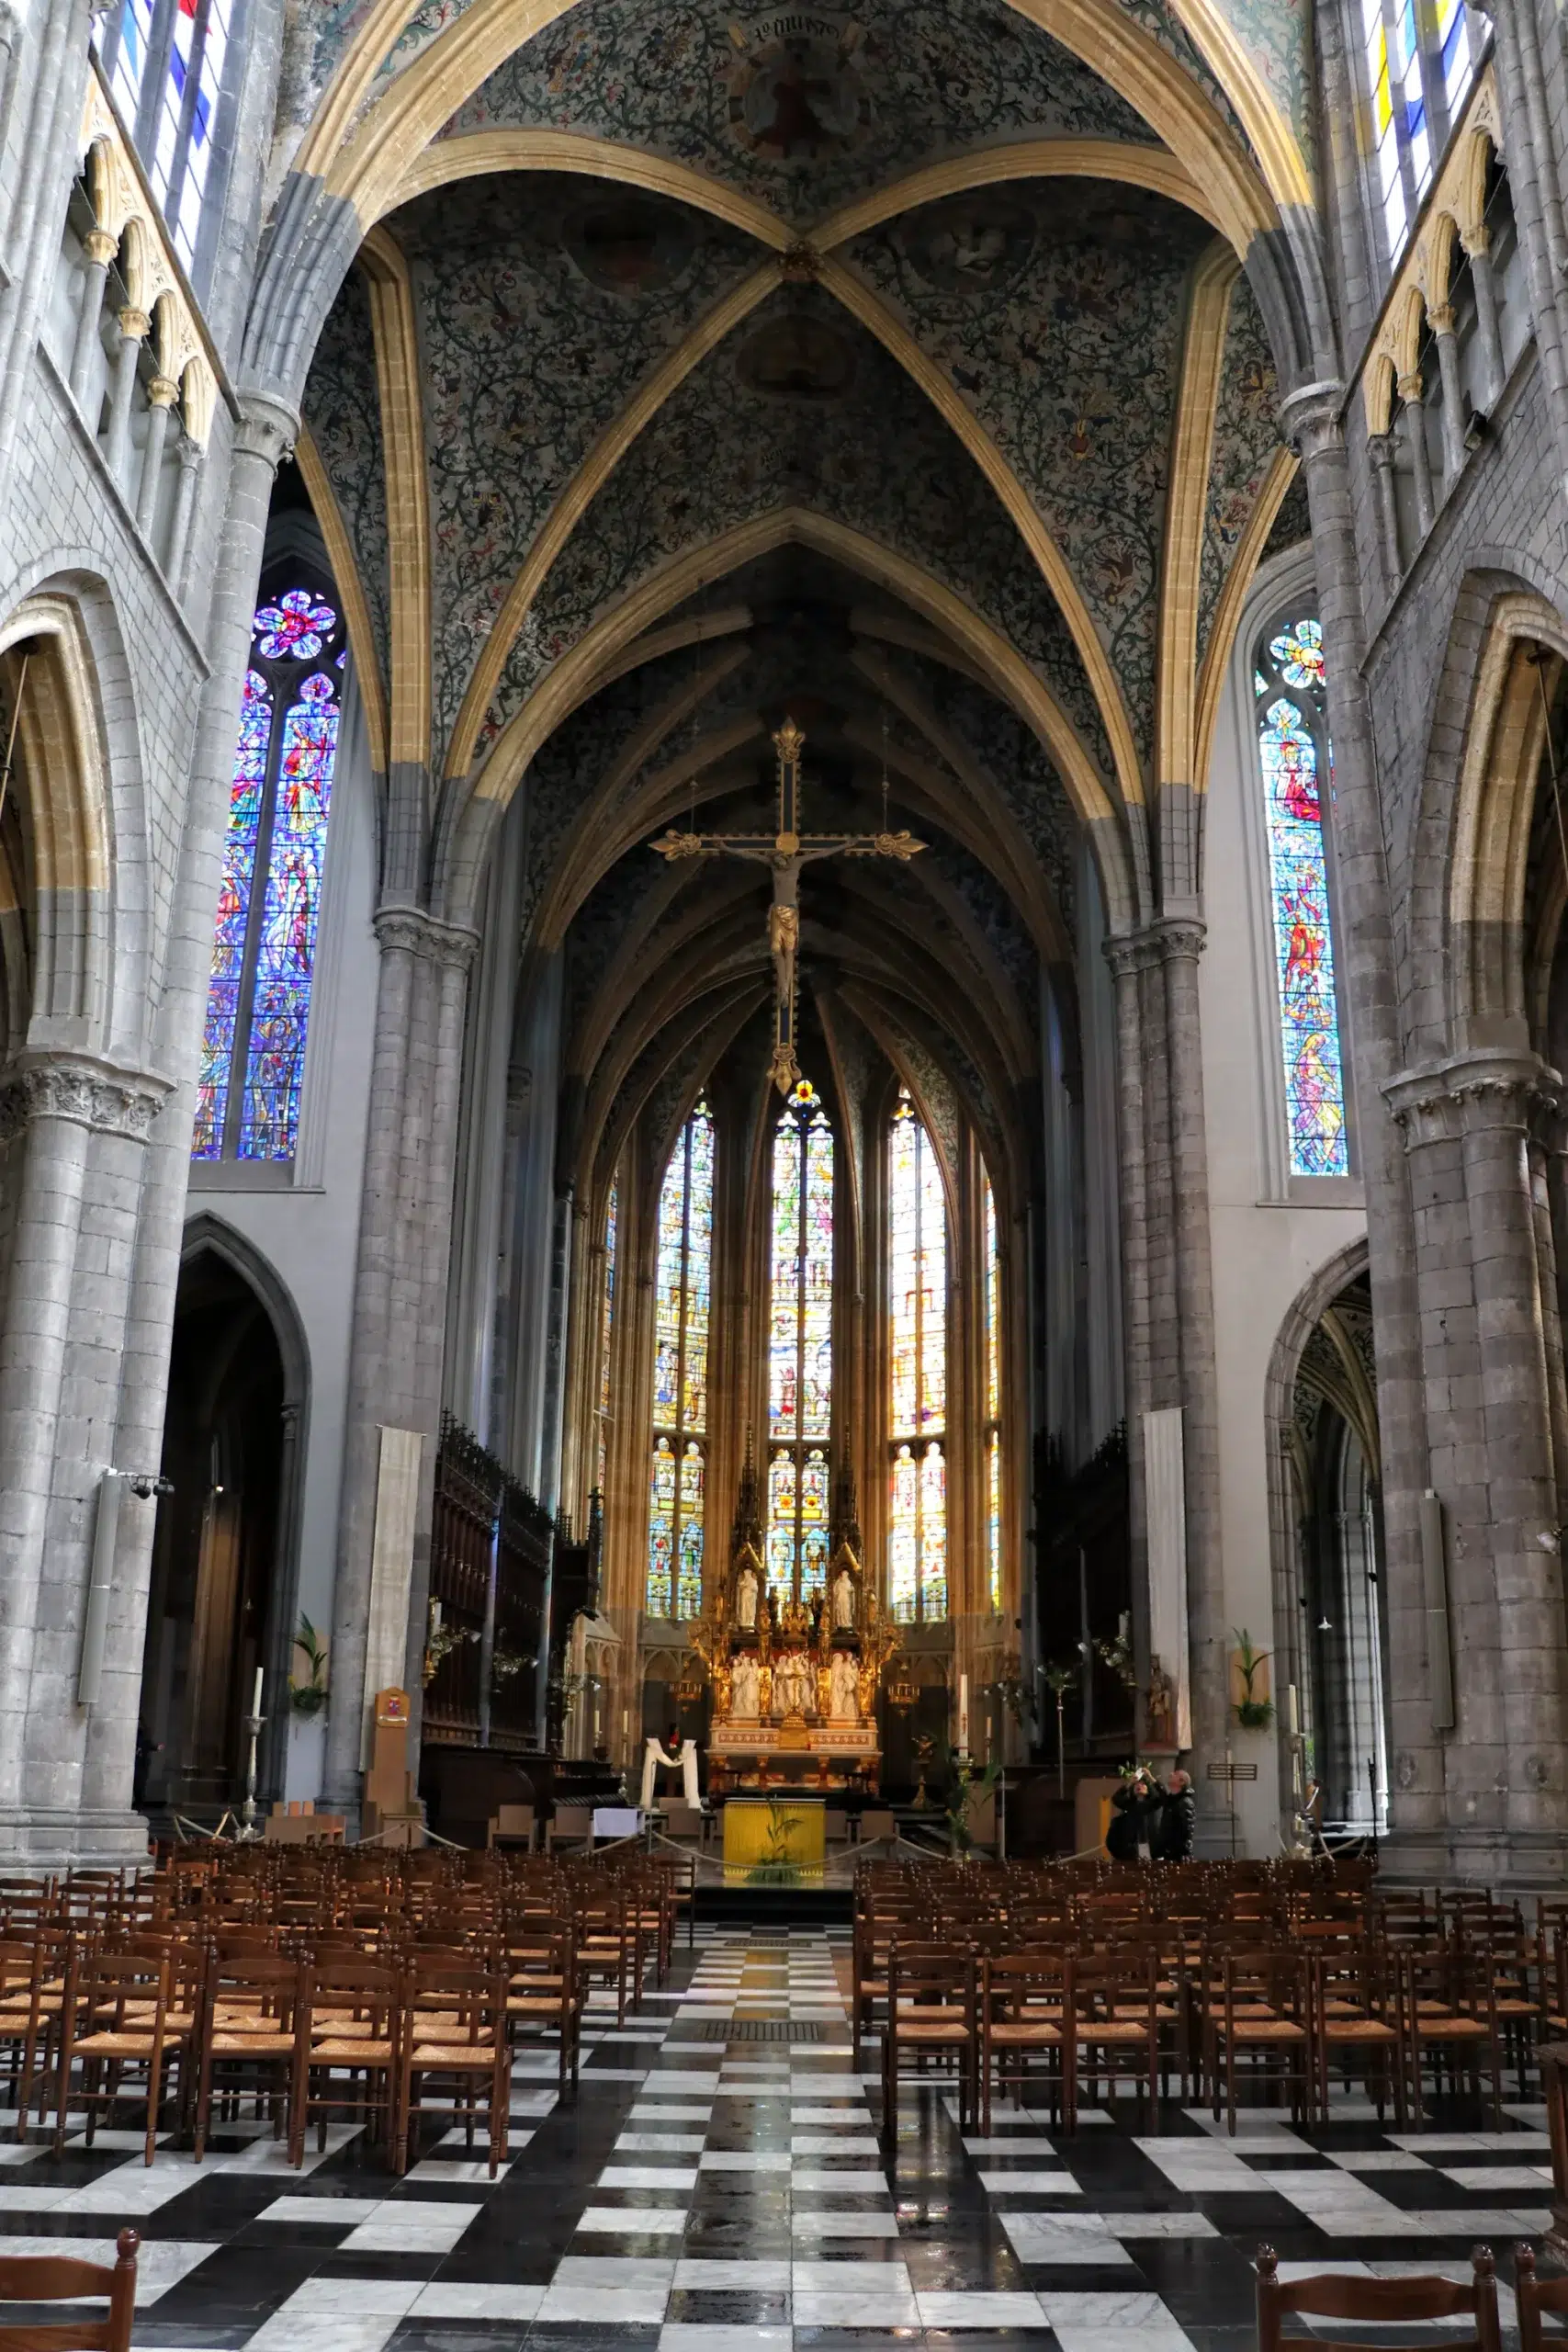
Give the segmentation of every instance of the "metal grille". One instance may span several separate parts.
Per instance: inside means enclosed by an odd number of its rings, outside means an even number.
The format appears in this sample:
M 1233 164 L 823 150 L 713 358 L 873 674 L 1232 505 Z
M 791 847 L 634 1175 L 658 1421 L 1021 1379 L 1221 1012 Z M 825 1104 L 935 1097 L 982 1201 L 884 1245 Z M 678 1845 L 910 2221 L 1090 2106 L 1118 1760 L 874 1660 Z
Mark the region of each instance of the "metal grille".
M 723 2044 L 732 2042 L 778 2044 L 798 2044 L 819 2043 L 825 2039 L 823 2028 L 816 2022 L 734 2018 L 728 2021 L 700 2022 L 679 2036 L 680 2041 Z M 673 2033 L 666 2041 L 667 2050 L 677 2045 Z

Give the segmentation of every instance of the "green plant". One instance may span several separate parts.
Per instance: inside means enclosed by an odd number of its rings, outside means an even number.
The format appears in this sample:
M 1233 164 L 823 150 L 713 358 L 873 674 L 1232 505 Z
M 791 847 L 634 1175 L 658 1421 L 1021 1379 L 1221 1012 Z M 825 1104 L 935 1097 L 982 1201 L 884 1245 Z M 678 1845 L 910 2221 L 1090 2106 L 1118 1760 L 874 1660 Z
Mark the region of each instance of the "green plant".
M 1002 1768 L 998 1760 L 993 1759 L 978 1773 L 954 1750 L 949 1750 L 950 1793 L 946 1810 L 953 1852 L 961 1858 L 967 1858 L 973 1848 L 974 1839 L 970 1818 L 973 1810 L 993 1793 L 999 1781 Z
M 747 1875 L 749 1884 L 794 1885 L 799 1883 L 800 1867 L 788 1849 L 798 1823 L 775 1796 L 768 1798 L 769 1823 L 762 1859 L 751 1867 Z
M 302 1653 L 310 1666 L 310 1679 L 302 1683 L 290 1677 L 288 1683 L 289 1704 L 294 1713 L 309 1718 L 320 1713 L 327 1703 L 327 1650 L 308 1616 L 301 1612 L 294 1646 Z
M 509 1650 L 498 1645 L 492 1653 L 491 1668 L 491 1684 L 499 1686 L 513 1679 L 526 1668 L 537 1663 L 535 1657 Z
M 1236 1720 L 1242 1727 L 1264 1730 L 1274 1721 L 1276 1712 L 1271 1699 L 1255 1696 L 1254 1679 L 1272 1654 L 1256 1652 L 1247 1629 L 1232 1629 L 1236 1646 L 1235 1657 L 1245 1693 L 1235 1707 Z
M 1137 1676 L 1129 1633 L 1122 1629 L 1112 1641 L 1098 1640 L 1093 1645 L 1096 1653 L 1129 1691 L 1136 1690 Z

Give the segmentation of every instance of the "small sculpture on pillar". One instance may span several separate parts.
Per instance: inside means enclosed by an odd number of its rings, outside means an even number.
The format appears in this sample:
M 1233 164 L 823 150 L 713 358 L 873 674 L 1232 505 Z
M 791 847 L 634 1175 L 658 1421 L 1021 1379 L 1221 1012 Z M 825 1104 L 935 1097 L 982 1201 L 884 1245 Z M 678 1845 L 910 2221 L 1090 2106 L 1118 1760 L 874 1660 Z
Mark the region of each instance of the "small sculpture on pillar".
M 1151 1748 L 1174 1749 L 1177 1745 L 1175 1730 L 1175 1695 L 1170 1679 L 1163 1668 L 1158 1654 L 1155 1652 L 1150 1658 L 1150 1679 L 1146 1695 L 1146 1743 Z

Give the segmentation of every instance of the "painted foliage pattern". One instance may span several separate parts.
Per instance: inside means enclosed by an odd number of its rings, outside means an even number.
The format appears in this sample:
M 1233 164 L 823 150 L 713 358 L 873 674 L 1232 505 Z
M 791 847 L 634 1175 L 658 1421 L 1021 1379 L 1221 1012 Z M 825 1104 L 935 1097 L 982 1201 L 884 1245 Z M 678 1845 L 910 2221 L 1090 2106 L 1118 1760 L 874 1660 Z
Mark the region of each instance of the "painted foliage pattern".
M 1069 933 L 1076 921 L 1076 820 L 1060 775 L 1035 735 L 1011 710 L 957 673 L 937 663 L 901 653 L 896 665 L 915 676 L 920 696 L 932 712 L 967 744 L 1028 839 L 1048 877 L 1056 910 Z M 911 744 L 923 750 L 923 740 L 911 734 Z
M 1232 295 L 1217 400 L 1201 551 L 1197 650 L 1200 662 L 1206 649 L 1217 605 L 1242 536 L 1280 441 L 1277 419 L 1278 382 L 1263 318 L 1245 276 L 1237 279 Z
M 1350 1172 L 1321 797 L 1328 778 L 1328 748 L 1324 724 L 1324 663 L 1321 626 L 1314 617 L 1301 617 L 1283 626 L 1264 641 L 1255 679 L 1269 860 L 1291 1172 L 1302 1176 L 1342 1176 Z
M 953 149 L 1023 137 L 1073 134 L 1149 141 L 1149 126 L 1090 69 L 1024 17 L 987 0 L 881 0 L 826 20 L 840 35 L 816 45 L 799 82 L 746 101 L 768 43 L 752 33 L 757 19 L 711 6 L 631 11 L 615 0 L 587 0 L 508 59 L 451 119 L 450 133 L 513 124 L 568 130 L 653 151 L 730 183 L 791 218 L 806 220 L 888 176 Z
M 641 199 L 603 211 L 593 184 L 526 174 L 513 179 L 468 183 L 421 200 L 396 216 L 391 226 L 410 256 L 423 349 L 434 579 L 434 720 L 439 751 L 449 733 L 479 651 L 550 508 L 604 427 L 705 310 L 757 260 L 750 242 L 679 207 Z
M 1159 571 L 1170 445 L 1172 400 L 1182 335 L 1187 270 L 1206 232 L 1188 215 L 1142 191 L 1063 181 L 996 207 L 993 237 L 1011 223 L 1017 260 L 1010 277 L 949 268 L 931 283 L 931 243 L 920 214 L 854 243 L 851 263 L 945 371 L 1007 458 L 1066 557 L 1120 679 L 1141 752 L 1150 751 Z M 985 215 L 969 209 L 967 236 L 977 241 Z
M 378 390 L 367 291 L 361 271 L 351 268 L 323 327 L 311 365 L 303 402 L 304 418 L 340 507 L 369 609 L 383 677 L 389 670 L 389 566 L 388 509 Z
M 786 290 L 755 314 L 759 329 L 797 318 L 821 323 L 852 353 L 853 380 L 842 397 L 819 401 L 775 398 L 742 379 L 729 342 L 674 394 L 595 498 L 541 593 L 535 624 L 514 645 L 485 728 L 490 735 L 513 716 L 548 669 L 606 608 L 679 551 L 790 503 L 813 508 L 886 543 L 945 582 L 1015 645 L 1059 700 L 1108 778 L 1109 752 L 1094 696 L 1060 614 L 1006 514 L 972 463 L 903 373 L 868 337 L 845 328 L 825 297 L 808 300 Z M 884 445 L 901 448 L 902 463 L 885 467 L 872 453 Z

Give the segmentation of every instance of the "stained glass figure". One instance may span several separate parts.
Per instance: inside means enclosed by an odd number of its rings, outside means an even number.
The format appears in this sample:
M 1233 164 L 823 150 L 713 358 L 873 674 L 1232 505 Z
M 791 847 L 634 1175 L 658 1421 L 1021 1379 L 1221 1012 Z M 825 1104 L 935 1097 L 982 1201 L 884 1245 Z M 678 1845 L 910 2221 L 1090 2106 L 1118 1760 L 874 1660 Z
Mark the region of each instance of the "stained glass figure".
M 1322 781 L 1332 773 L 1325 718 L 1321 627 L 1314 618 L 1303 617 L 1272 633 L 1258 657 L 1257 692 L 1289 1142 L 1290 1172 L 1301 1176 L 1342 1176 L 1349 1172 L 1346 1105 L 1322 804 Z
M 987 1474 L 987 1593 L 989 1606 L 993 1612 L 1000 1612 L 1002 1605 L 1001 1470 L 1001 1445 L 999 1430 L 994 1427 L 987 1433 L 986 1451 Z
M 618 1204 L 618 1177 L 612 1182 L 605 1210 L 600 1340 L 600 1386 L 598 1413 L 597 1487 L 602 1495 L 606 1482 L 608 1437 L 611 1414 L 612 1344 L 614 1326 Z
M 650 1512 L 647 1608 L 650 1615 L 684 1618 L 700 1614 L 704 1540 L 704 1453 L 697 1440 L 705 1434 L 706 1375 L 711 1299 L 715 1129 L 706 1100 L 698 1100 L 671 1153 L 660 1190 L 655 1243 L 653 1411 L 656 1471 L 660 1445 L 671 1452 L 670 1502 L 667 1524 L 656 1502 Z M 608 1396 L 608 1289 L 602 1385 Z M 613 1275 L 613 1232 L 606 1232 L 606 1283 Z
M 945 1202 L 941 1170 L 933 1147 L 906 1090 L 901 1090 L 888 1135 L 889 1435 L 894 1446 L 890 1498 L 890 1598 L 908 1621 L 936 1621 L 946 1616 L 944 1476 L 941 1445 L 917 1443 L 937 1438 L 945 1429 L 947 1250 Z
M 677 1497 L 677 1464 L 670 1439 L 660 1436 L 654 1443 L 650 1486 L 649 1570 L 647 1587 L 647 1610 L 650 1616 L 668 1618 L 672 1614 L 674 1551 Z
M 333 780 L 340 718 L 342 628 L 335 609 L 311 590 L 295 587 L 256 611 L 253 632 L 253 662 L 244 683 L 223 854 L 192 1149 L 193 1159 L 289 1161 L 296 1154 Z
M 773 1162 L 769 1329 L 769 1435 L 771 1446 L 767 1550 L 770 1580 L 796 1596 L 823 1583 L 827 1559 L 828 1453 L 832 1425 L 832 1321 L 834 1137 L 826 1108 L 807 1080 L 795 1086 L 775 1129 Z

